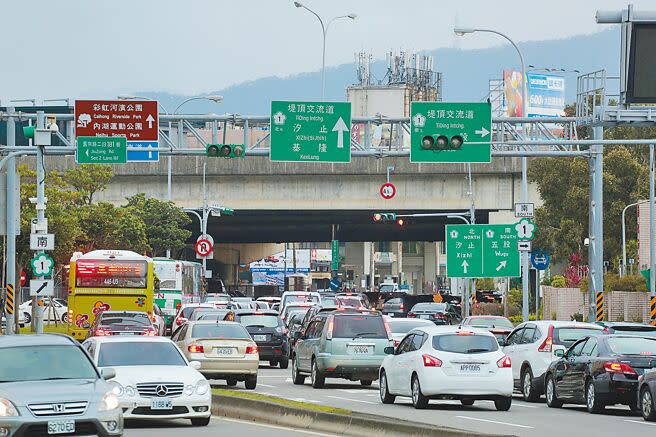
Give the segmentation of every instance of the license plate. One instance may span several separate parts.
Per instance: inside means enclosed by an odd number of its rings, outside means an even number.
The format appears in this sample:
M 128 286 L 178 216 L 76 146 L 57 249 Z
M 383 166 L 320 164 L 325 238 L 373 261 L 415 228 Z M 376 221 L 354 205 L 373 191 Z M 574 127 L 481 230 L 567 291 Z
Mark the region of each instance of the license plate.
M 216 353 L 219 355 L 232 355 L 233 353 L 233 348 L 216 348 Z
M 394 317 L 394 313 L 387 313 L 388 316 L 393 317 Z
M 151 402 L 151 409 L 154 410 L 170 410 L 173 408 L 172 405 L 172 400 L 170 399 L 152 399 Z
M 419 318 L 424 319 L 429 319 L 430 317 L 431 316 L 427 315 L 421 314 L 423 315 L 419 315 Z
M 461 365 L 460 369 L 461 373 L 480 373 L 481 369 L 481 365 L 479 364 L 461 364 Z
M 49 435 L 57 434 L 74 433 L 75 431 L 75 420 L 61 420 L 59 421 L 48 421 L 47 430 Z
M 267 336 L 265 335 L 254 335 L 253 337 L 254 341 L 265 341 L 267 340 Z
M 360 355 L 367 355 L 371 353 L 372 352 L 370 347 L 365 345 L 366 346 L 351 346 L 351 350 L 353 351 L 353 354 Z

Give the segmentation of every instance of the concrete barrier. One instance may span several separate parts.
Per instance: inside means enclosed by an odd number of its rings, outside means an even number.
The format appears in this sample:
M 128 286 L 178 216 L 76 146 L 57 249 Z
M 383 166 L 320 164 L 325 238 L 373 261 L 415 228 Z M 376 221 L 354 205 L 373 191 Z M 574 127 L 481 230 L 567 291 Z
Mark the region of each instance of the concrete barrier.
M 486 434 L 433 425 L 416 423 L 394 418 L 359 413 L 341 414 L 326 412 L 279 404 L 271 401 L 257 400 L 221 394 L 213 394 L 212 405 L 212 411 L 214 415 L 256 422 L 348 436 L 367 437 L 374 435 L 378 437 L 396 436 L 439 437 L 491 436 L 494 434 Z

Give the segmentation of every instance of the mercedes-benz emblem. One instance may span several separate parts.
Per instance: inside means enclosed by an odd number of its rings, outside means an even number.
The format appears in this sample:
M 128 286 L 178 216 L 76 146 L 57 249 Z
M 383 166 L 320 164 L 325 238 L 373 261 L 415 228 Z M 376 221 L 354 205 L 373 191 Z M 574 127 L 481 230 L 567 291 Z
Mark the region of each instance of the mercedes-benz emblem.
M 158 385 L 155 390 L 158 397 L 165 397 L 168 393 L 168 388 L 164 385 Z

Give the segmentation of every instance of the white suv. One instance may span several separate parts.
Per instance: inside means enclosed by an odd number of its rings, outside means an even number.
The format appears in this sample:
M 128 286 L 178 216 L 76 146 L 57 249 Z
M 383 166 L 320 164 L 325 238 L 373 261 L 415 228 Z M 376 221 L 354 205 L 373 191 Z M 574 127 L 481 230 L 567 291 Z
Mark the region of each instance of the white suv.
M 515 387 L 519 388 L 525 400 L 531 402 L 538 400 L 544 392 L 544 375 L 550 363 L 558 358 L 553 353 L 558 349 L 567 349 L 579 339 L 598 333 L 604 328 L 595 324 L 569 321 L 533 321 L 520 324 L 509 334 L 503 345 L 503 352 L 511 358 L 513 376 Z

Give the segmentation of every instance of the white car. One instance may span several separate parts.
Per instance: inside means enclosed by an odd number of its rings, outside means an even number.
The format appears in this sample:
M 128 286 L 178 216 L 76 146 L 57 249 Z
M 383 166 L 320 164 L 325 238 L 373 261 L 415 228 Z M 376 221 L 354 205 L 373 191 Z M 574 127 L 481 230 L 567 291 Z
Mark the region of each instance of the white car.
M 510 333 L 503 344 L 503 352 L 511 358 L 514 384 L 521 392 L 525 401 L 533 402 L 539 399 L 544 392 L 544 379 L 546 371 L 551 362 L 559 358 L 554 354 L 557 349 L 566 350 L 578 340 L 591 335 L 599 334 L 604 328 L 595 324 L 570 321 L 533 321 L 520 324 Z
M 312 305 L 319 304 L 320 302 L 320 294 L 316 292 L 294 291 L 287 291 L 283 293 L 280 303 L 280 307 L 279 311 L 282 316 L 287 306 L 293 303 L 296 304 L 304 303 Z
M 59 322 L 68 323 L 68 309 L 66 300 L 59 298 L 53 298 L 53 302 L 54 312 L 46 307 L 44 310 L 44 315 L 43 320 L 53 322 L 56 320 Z M 32 300 L 30 299 L 20 305 L 19 308 L 21 314 L 21 318 L 24 319 L 26 324 L 30 324 L 32 319 Z
M 209 383 L 199 371 L 200 363 L 195 361 L 189 362 L 178 348 L 170 339 L 159 337 L 123 336 L 94 337 L 84 341 L 83 346 L 100 369 L 108 368 L 115 369 L 116 377 L 110 380 L 118 397 L 125 419 L 190 419 L 193 426 L 205 426 L 209 424 L 211 415 L 211 392 Z
M 384 316 L 385 319 L 392 333 L 392 337 L 394 341 L 394 347 L 398 346 L 402 340 L 410 330 L 420 327 L 435 326 L 435 324 L 429 320 L 413 318 L 396 318 L 388 316 Z
M 396 396 L 411 396 L 414 408 L 425 409 L 431 399 L 459 399 L 463 405 L 472 405 L 475 400 L 493 400 L 497 410 L 506 411 L 510 409 L 512 401 L 513 385 L 510 360 L 500 349 L 496 338 L 489 331 L 470 327 L 450 326 L 421 326 L 410 331 L 395 350 L 391 347 L 384 349 L 388 353 L 393 353 L 384 359 L 380 369 L 379 384 L 381 401 L 386 404 L 393 403 Z

